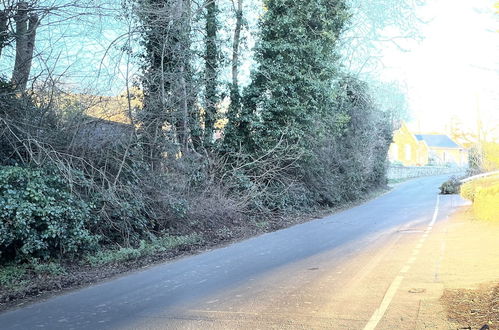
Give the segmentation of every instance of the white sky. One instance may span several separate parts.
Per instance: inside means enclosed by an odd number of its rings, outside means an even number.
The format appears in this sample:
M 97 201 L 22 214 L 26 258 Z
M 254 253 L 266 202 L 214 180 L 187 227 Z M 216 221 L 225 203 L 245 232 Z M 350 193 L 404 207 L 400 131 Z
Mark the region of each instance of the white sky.
M 468 130 L 476 130 L 478 113 L 489 136 L 499 137 L 499 15 L 494 14 L 494 0 L 432 0 L 418 10 L 419 16 L 426 21 L 421 30 L 424 40 L 420 42 L 411 44 L 411 52 L 404 52 L 395 47 L 384 48 L 383 61 L 386 67 L 382 75 L 384 79 L 400 81 L 407 86 L 409 104 L 412 118 L 411 123 L 413 129 L 425 131 L 444 131 L 452 117 L 457 117 Z

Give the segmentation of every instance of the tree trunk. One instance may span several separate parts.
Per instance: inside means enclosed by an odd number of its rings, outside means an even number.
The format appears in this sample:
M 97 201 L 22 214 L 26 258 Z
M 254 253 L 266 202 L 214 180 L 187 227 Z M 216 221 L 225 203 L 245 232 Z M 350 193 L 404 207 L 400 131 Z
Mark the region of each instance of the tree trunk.
M 188 100 L 187 85 L 185 76 L 186 72 L 185 68 L 182 65 L 180 75 L 180 98 L 181 126 L 181 134 L 180 143 L 182 152 L 185 153 L 188 151 L 189 129 L 189 117 Z
M 189 126 L 189 93 L 190 89 L 188 85 L 188 78 L 189 72 L 188 68 L 190 59 L 190 49 L 191 17 L 191 0 L 177 0 L 176 18 L 178 26 L 178 34 L 176 50 L 176 67 L 175 87 L 174 91 L 175 95 L 175 101 L 174 101 L 177 120 L 176 129 L 178 142 L 180 146 L 180 151 L 185 155 L 188 151 L 188 145 L 190 137 Z
M 240 37 L 242 28 L 243 14 L 243 0 L 237 0 L 236 19 L 236 24 L 234 32 L 233 44 L 232 61 L 232 78 L 231 97 L 231 101 L 239 102 L 239 87 L 238 83 L 239 65 L 239 57 Z
M 24 2 L 19 2 L 17 8 L 17 12 L 14 18 L 16 23 L 16 52 L 14 69 L 12 77 L 12 83 L 17 91 L 24 92 L 26 88 L 31 68 L 32 63 L 36 32 L 39 22 L 38 16 L 35 13 L 28 16 L 29 10 L 28 3 Z
M 142 112 L 142 120 L 144 135 L 144 146 L 154 168 L 159 168 L 161 160 L 166 154 L 170 157 L 178 157 L 179 153 L 184 154 L 188 151 L 188 145 L 191 141 L 190 132 L 192 82 L 190 66 L 191 20 L 191 0 L 153 0 L 149 2 L 144 2 L 138 14 L 144 26 L 146 61 L 144 68 L 144 108 Z
M 228 118 L 228 123 L 224 129 L 224 149 L 229 150 L 237 149 L 241 141 L 239 137 L 243 131 L 241 125 L 244 125 L 239 118 L 241 107 L 240 108 L 241 100 L 239 89 L 239 58 L 241 35 L 243 20 L 243 0 L 233 0 L 234 10 L 236 18 L 236 23 L 234 31 L 232 49 L 232 82 L 230 88 L 230 104 L 227 116 Z M 237 1 L 237 4 L 234 1 Z
M 1 11 L 0 12 L 0 57 L 2 52 L 2 51 L 7 41 L 8 35 L 8 15 L 7 10 L 3 10 Z
M 214 128 L 216 117 L 216 109 L 218 101 L 217 88 L 218 59 L 217 48 L 217 7 L 216 0 L 206 0 L 205 6 L 206 8 L 206 19 L 205 60 L 205 103 L 204 126 L 204 140 L 205 146 L 210 146 L 213 141 Z

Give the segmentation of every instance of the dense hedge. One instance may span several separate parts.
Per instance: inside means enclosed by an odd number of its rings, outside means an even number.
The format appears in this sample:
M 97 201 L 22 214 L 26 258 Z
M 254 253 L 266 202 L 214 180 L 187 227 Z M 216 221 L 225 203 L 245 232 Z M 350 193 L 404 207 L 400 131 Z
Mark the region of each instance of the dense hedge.
M 471 200 L 473 203 L 473 210 L 477 218 L 484 220 L 492 220 L 499 221 L 499 177 L 489 177 L 466 182 L 461 187 L 461 195 L 465 198 Z
M 495 184 L 477 190 L 475 197 L 475 200 L 473 205 L 474 211 L 477 217 L 484 220 L 490 220 L 499 221 L 499 181 Z
M 0 222 L 0 259 L 5 260 L 16 260 L 20 261 L 32 258 L 46 258 L 74 254 L 94 246 L 97 240 L 87 228 L 91 220 L 91 207 L 86 203 L 75 198 L 69 191 L 65 181 L 56 175 L 47 173 L 41 170 L 11 166 L 1 166 L 0 171 Z

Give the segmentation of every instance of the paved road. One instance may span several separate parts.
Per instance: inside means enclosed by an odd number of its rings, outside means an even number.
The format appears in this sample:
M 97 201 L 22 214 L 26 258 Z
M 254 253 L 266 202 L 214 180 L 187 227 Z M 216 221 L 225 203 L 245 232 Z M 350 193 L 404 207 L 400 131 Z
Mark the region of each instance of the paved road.
M 165 264 L 16 310 L 0 314 L 0 329 L 32 329 L 37 328 L 60 329 L 216 329 L 252 328 L 269 329 L 363 329 L 369 322 L 376 327 L 378 321 L 373 313 L 382 311 L 390 297 L 397 274 L 407 261 L 411 251 L 409 245 L 427 229 L 430 222 L 443 220 L 460 202 L 457 198 L 441 197 L 436 213 L 438 186 L 446 177 L 439 176 L 413 180 L 399 185 L 389 193 L 362 205 L 327 217 L 247 240 L 230 246 Z

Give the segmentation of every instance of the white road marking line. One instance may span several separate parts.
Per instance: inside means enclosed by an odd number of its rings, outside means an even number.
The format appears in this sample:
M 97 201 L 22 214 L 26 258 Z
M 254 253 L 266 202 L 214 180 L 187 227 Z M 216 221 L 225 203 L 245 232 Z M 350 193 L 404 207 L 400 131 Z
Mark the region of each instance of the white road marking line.
M 368 322 L 364 328 L 364 330 L 374 330 L 378 324 L 381 320 L 394 297 L 401 283 L 404 278 L 402 275 L 398 275 L 392 282 L 385 294 L 382 301 L 380 305 L 373 313 L 371 317 Z M 432 219 L 426 230 L 420 243 L 416 249 L 419 249 L 430 231 L 435 223 L 438 215 L 440 199 L 438 194 L 437 199 Z M 406 263 L 402 269 L 401 269 L 400 273 L 405 273 L 409 270 L 410 266 L 416 259 L 413 255 Z
M 433 216 L 431 221 L 429 225 L 431 228 L 435 224 L 438 214 L 439 211 L 440 195 L 437 195 L 437 200 Z
M 402 276 L 397 276 L 391 284 L 386 293 L 381 303 L 379 308 L 375 310 L 369 321 L 364 328 L 364 330 L 374 330 L 386 311 L 389 305 L 396 293 L 404 277 Z

